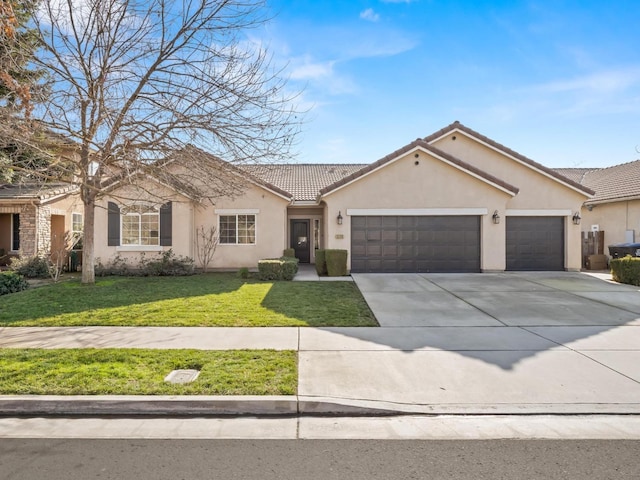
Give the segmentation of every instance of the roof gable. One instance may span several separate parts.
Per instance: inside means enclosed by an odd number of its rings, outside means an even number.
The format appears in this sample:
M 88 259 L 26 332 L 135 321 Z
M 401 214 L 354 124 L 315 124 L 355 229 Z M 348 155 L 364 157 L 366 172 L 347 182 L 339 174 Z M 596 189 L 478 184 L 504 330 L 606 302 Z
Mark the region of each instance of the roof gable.
M 513 196 L 517 194 L 520 189 L 451 155 L 433 146 L 421 139 L 416 139 L 415 141 L 370 164 L 363 167 L 349 175 L 320 190 L 320 195 L 327 195 L 333 192 L 365 177 L 373 172 L 385 167 L 413 151 L 422 151 L 437 159 L 454 167 L 488 184 Z
M 589 197 L 595 194 L 593 190 L 567 177 L 556 171 L 536 162 L 521 154 L 469 128 L 457 121 L 432 134 L 424 138 L 425 143 L 433 144 L 438 140 L 454 132 L 457 132 L 471 138 L 493 150 L 498 152 L 543 175 L 548 177 L 557 182 Z

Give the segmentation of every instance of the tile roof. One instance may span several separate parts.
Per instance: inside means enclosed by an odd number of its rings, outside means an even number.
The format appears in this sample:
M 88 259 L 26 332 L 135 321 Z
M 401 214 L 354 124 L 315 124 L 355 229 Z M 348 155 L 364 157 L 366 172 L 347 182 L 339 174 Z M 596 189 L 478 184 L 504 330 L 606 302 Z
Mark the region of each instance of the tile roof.
M 592 189 L 573 180 L 543 165 L 536 162 L 521 154 L 473 130 L 457 121 L 432 134 L 424 138 L 426 142 L 430 143 L 443 136 L 455 130 L 459 130 L 508 155 L 517 159 L 535 169 L 543 172 L 559 181 L 583 192 L 588 195 L 592 195 L 595 193 Z
M 447 153 L 440 150 L 421 139 L 416 139 L 415 141 L 397 150 L 375 162 L 363 167 L 351 174 L 320 190 L 320 194 L 325 194 L 358 178 L 374 170 L 408 152 L 418 147 L 444 159 L 453 164 L 491 183 L 493 183 L 509 191 L 515 195 L 519 190 L 518 188 L 463 161 Z
M 596 195 L 585 203 L 592 203 L 607 202 L 623 200 L 627 199 L 640 198 L 640 159 L 632 162 L 622 164 L 605 168 L 595 169 L 555 169 L 561 172 L 573 171 L 568 174 L 581 175 L 580 183 L 596 191 Z
M 238 167 L 251 175 L 293 195 L 294 201 L 316 201 L 319 192 L 329 185 L 351 175 L 366 166 L 362 164 L 269 164 L 265 165 L 243 165 Z
M 59 195 L 63 195 L 71 192 L 78 188 L 68 184 L 62 183 L 54 183 L 45 185 L 37 184 L 28 184 L 19 184 L 15 185 L 11 184 L 0 184 L 0 200 L 7 199 L 16 199 L 33 200 L 33 199 L 44 200 Z

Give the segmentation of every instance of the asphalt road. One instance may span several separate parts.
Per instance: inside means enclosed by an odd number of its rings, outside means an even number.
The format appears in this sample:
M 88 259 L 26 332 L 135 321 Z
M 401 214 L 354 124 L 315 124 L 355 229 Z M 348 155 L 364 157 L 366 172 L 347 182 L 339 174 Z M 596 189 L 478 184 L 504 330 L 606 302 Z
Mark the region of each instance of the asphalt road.
M 0 480 L 44 479 L 48 480 L 129 479 L 141 480 L 220 479 L 300 480 L 415 479 L 511 479 L 590 479 L 640 479 L 640 441 L 496 440 L 406 441 L 332 440 L 83 440 L 33 439 L 1 439 L 0 444 Z

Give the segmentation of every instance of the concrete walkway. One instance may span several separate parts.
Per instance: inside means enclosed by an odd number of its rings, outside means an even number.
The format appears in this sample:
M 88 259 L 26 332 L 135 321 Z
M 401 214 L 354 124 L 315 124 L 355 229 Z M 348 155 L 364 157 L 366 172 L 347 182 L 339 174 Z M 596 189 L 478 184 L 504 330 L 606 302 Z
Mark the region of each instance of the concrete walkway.
M 51 398 L 33 397 L 0 397 L 0 412 L 8 414 L 24 412 L 105 414 L 118 412 L 167 414 L 300 413 L 380 414 L 384 413 L 475 414 L 640 414 L 640 289 L 615 283 L 584 274 L 562 273 L 447 275 L 354 275 L 354 279 L 382 325 L 378 328 L 247 328 L 63 327 L 33 328 L 7 327 L 0 329 L 0 347 L 60 348 L 105 347 L 230 349 L 251 348 L 293 349 L 299 352 L 299 395 L 290 397 L 144 397 L 140 398 L 106 397 Z

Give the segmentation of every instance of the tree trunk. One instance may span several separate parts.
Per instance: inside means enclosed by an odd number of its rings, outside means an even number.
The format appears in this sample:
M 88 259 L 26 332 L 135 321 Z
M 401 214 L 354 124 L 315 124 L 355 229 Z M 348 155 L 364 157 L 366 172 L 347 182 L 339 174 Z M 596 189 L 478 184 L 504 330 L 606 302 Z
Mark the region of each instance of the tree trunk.
M 95 198 L 92 196 L 84 199 L 83 251 L 82 260 L 82 284 L 95 284 L 94 257 L 94 241 L 95 205 Z

